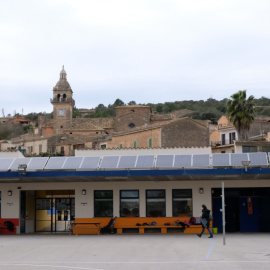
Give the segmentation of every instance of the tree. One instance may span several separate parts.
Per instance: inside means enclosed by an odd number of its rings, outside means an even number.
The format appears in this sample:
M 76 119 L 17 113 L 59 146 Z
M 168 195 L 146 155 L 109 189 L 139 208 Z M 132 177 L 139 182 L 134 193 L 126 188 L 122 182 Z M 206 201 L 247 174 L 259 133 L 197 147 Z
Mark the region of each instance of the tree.
M 136 102 L 135 101 L 131 101 L 127 104 L 130 105 L 136 105 Z
M 122 100 L 118 98 L 119 99 L 116 99 L 113 105 L 115 107 L 122 106 L 126 105 L 125 104 Z
M 253 116 L 255 112 L 254 105 L 254 96 L 251 95 L 250 97 L 246 98 L 246 90 L 241 90 L 231 96 L 232 99 L 229 99 L 227 103 L 227 109 L 226 114 L 228 118 L 233 124 L 238 132 L 238 136 L 240 140 L 248 140 L 248 134 L 250 127 L 251 123 L 255 120 Z
M 76 106 L 73 107 L 72 118 L 76 118 L 81 116 L 80 112 L 78 108 L 76 108 Z

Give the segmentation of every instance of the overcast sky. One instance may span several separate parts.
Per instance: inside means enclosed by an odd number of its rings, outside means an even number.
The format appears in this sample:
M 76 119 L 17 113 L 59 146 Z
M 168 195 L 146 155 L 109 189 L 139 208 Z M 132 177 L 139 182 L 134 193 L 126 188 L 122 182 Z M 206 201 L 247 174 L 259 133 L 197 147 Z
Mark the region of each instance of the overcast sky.
M 211 97 L 218 100 L 228 97 L 239 90 L 247 90 L 247 95 L 253 95 L 257 98 L 264 96 L 269 98 L 270 74 L 270 0 L 166 0 L 162 1 L 156 0 L 106 0 L 2 0 L 0 11 L 0 110 L 4 109 L 6 115 L 14 112 L 26 114 L 32 112 L 52 112 L 51 100 L 53 88 L 59 79 L 59 74 L 63 64 L 67 73 L 67 77 L 72 89 L 77 108 L 93 108 L 102 103 L 107 106 L 119 98 L 126 103 L 133 100 L 139 103 L 152 103 L 187 100 L 205 100 Z

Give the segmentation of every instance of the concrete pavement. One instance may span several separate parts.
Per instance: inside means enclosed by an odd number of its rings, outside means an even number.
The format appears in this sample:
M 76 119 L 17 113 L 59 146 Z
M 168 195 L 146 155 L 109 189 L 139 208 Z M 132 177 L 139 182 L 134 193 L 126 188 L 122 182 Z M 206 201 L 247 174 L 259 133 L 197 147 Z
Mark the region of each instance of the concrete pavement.
M 222 234 L 215 235 L 213 239 L 208 239 L 206 234 L 200 238 L 195 235 L 181 235 L 177 234 L 167 235 L 82 235 L 78 236 L 72 235 L 54 235 L 50 234 L 44 235 L 18 235 L 12 236 L 0 235 L 0 269 L 7 270 L 57 269 L 112 270 L 140 269 L 144 270 L 153 269 L 157 270 L 174 269 L 219 269 L 217 270 L 226 269 L 270 269 L 270 234 L 256 233 L 258 234 L 227 234 L 225 247 L 223 244 Z

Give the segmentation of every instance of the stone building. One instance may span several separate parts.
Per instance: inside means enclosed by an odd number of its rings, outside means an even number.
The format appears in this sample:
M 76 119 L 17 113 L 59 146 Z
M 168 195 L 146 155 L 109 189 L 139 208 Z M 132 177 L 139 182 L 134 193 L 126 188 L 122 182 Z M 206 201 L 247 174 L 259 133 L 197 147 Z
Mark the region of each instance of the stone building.
M 150 106 L 135 105 L 115 107 L 115 117 L 107 118 L 72 118 L 72 114 L 75 103 L 73 96 L 73 91 L 67 80 L 67 73 L 63 67 L 60 73 L 60 77 L 53 90 L 53 96 L 50 101 L 53 106 L 53 119 L 47 119 L 41 115 L 39 116 L 37 132 L 16 138 L 12 140 L 13 144 L 27 154 L 38 154 L 42 152 L 46 152 L 53 153 L 57 152 L 68 156 L 73 154 L 76 149 L 124 148 L 156 148 L 179 147 L 209 147 L 209 121 L 199 122 L 183 116 L 190 113 L 190 110 L 182 110 L 169 114 L 160 115 L 154 114 Z

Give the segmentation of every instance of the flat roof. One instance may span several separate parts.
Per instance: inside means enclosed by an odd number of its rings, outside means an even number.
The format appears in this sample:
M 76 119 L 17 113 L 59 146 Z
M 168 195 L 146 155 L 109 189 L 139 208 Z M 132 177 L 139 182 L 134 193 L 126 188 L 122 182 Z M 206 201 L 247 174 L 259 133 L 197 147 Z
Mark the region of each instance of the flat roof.
M 33 183 L 50 182 L 96 182 L 119 181 L 190 181 L 194 180 L 198 181 L 213 180 L 270 180 L 270 168 L 247 168 L 247 170 L 244 168 L 220 168 L 216 169 L 156 169 L 134 170 L 124 169 L 126 170 L 95 170 L 87 171 L 65 170 L 43 171 L 32 171 L 28 172 L 24 175 L 20 174 L 16 171 L 0 172 L 0 183 L 10 183 L 14 182 L 19 183 L 25 183 L 29 182 Z

